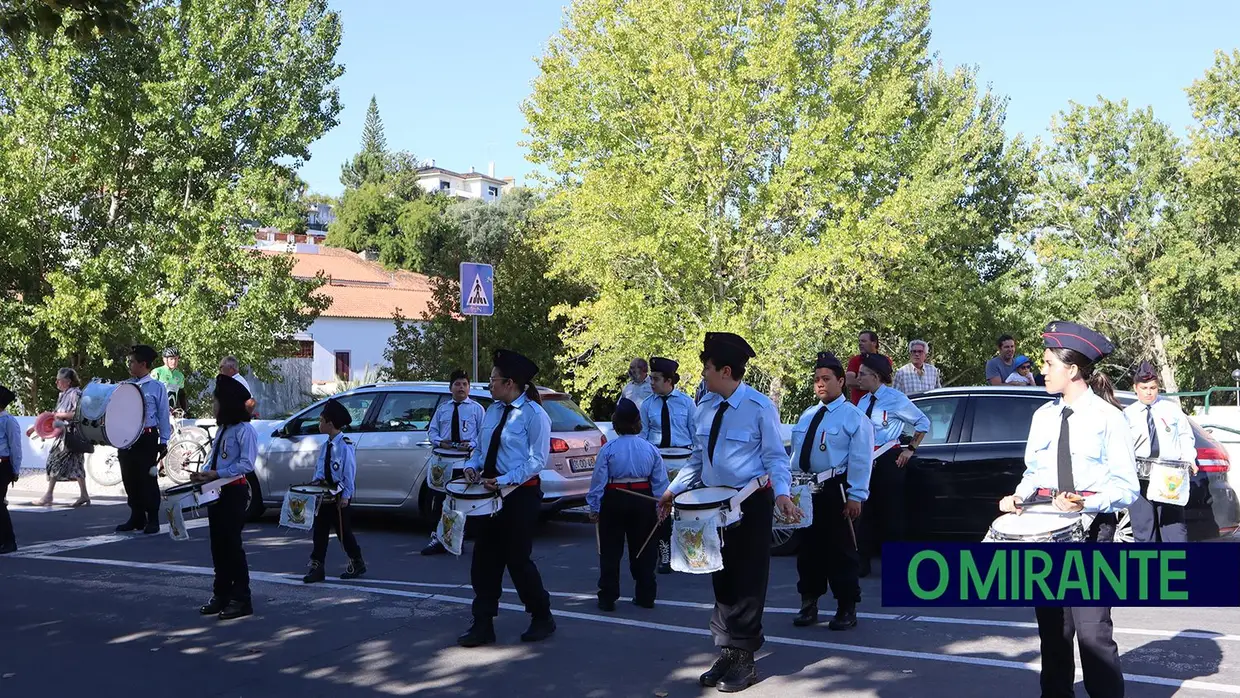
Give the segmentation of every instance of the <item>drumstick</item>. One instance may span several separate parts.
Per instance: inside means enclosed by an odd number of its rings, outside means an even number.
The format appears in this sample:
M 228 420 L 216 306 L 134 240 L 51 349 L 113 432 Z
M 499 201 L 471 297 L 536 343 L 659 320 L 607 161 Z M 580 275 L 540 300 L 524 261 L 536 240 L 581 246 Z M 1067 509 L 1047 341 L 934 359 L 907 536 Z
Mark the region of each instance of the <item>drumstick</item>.
M 853 544 L 855 550 L 859 550 L 859 549 L 854 526 L 853 521 L 850 517 L 845 517 L 848 523 Z M 845 490 L 843 484 L 840 483 L 841 498 L 846 502 L 847 502 Z
M 615 490 L 622 492 L 635 496 L 650 500 L 655 502 L 659 502 L 659 498 L 650 495 L 646 495 L 630 489 L 620 487 Z
M 662 522 L 661 520 L 657 520 L 654 527 L 639 550 L 636 557 L 640 558 L 646 547 L 652 538 L 655 533 L 659 529 Z
M 601 538 L 599 528 L 599 524 L 596 520 L 595 524 L 596 542 L 596 550 L 597 554 L 601 556 Z

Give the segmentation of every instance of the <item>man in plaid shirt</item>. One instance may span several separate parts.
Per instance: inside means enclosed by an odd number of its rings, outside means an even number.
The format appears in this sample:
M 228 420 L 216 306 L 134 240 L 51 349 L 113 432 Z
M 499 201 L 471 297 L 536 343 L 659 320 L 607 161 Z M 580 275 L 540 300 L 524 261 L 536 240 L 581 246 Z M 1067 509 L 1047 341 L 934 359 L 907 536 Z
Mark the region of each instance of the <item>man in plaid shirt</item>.
M 906 364 L 897 370 L 893 377 L 893 387 L 907 395 L 923 392 L 942 387 L 940 372 L 935 366 L 926 363 L 928 352 L 928 345 L 924 340 L 916 339 L 909 343 L 910 363 Z

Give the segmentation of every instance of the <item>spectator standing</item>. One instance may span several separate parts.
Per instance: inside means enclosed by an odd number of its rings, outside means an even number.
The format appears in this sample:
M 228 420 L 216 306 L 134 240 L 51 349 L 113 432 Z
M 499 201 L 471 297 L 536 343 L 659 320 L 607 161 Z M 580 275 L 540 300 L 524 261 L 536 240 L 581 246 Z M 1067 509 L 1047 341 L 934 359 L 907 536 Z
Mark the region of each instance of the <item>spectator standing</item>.
M 653 390 L 649 380 L 649 365 L 644 358 L 638 357 L 631 361 L 628 373 L 630 380 L 622 389 L 621 398 L 628 399 L 640 407 L 641 403 L 653 394 Z
M 68 421 L 74 418 L 81 397 L 80 380 L 75 370 L 71 368 L 61 368 L 57 375 L 56 384 L 60 392 L 53 416 L 62 431 L 61 435 L 55 438 L 46 461 L 48 488 L 44 496 L 32 502 L 32 506 L 50 506 L 53 501 L 54 488 L 57 482 L 77 481 L 80 491 L 80 497 L 71 505 L 75 508 L 91 504 L 86 486 L 84 464 L 84 454 L 68 452 L 65 441 L 65 433 Z M 33 426 L 26 432 L 28 437 L 35 431 Z
M 909 353 L 910 361 L 895 372 L 893 379 L 893 387 L 907 395 L 924 392 L 942 387 L 941 375 L 936 366 L 927 363 L 928 353 L 928 345 L 924 340 L 916 339 L 909 343 Z
M 1016 369 L 1014 358 L 1016 354 L 1016 344 L 1012 335 L 1004 334 L 997 341 L 998 354 L 986 362 L 985 375 L 987 382 L 991 385 L 1002 385 Z
M 858 344 L 859 353 L 850 358 L 847 366 L 846 377 L 846 385 L 850 390 L 850 401 L 856 404 L 867 392 L 859 386 L 858 373 L 866 355 L 879 353 L 879 337 L 875 331 L 866 330 L 859 333 Z M 889 376 L 895 370 L 892 364 L 891 370 L 887 372 Z

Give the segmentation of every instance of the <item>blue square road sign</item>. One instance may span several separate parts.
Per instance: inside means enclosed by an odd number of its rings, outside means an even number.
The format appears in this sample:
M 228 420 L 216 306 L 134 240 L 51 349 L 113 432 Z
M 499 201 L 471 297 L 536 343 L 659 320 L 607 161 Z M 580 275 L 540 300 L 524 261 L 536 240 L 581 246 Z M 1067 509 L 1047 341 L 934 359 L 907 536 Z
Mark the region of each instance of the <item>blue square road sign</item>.
M 494 299 L 493 266 L 486 264 L 463 262 L 460 266 L 460 311 L 462 315 L 471 316 L 492 316 L 494 312 Z

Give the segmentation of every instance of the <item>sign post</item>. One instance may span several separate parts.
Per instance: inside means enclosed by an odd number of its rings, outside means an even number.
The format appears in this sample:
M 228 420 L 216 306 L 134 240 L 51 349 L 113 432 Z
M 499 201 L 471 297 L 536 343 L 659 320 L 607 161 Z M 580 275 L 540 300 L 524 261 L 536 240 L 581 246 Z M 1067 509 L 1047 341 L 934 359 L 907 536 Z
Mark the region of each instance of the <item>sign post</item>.
M 473 381 L 477 383 L 479 379 L 478 362 L 478 316 L 492 316 L 494 312 L 494 298 L 493 267 L 487 264 L 464 262 L 460 266 L 460 311 L 462 315 L 471 316 L 472 324 Z

